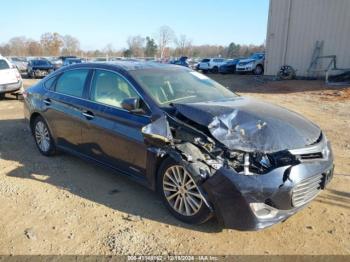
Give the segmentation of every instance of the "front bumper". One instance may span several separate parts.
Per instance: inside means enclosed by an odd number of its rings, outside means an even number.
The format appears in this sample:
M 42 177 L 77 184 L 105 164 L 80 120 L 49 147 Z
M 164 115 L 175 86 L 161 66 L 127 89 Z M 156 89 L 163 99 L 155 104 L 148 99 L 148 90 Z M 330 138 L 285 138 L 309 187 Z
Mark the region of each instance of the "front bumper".
M 0 93 L 13 93 L 15 92 L 23 89 L 23 84 L 22 80 L 19 81 L 15 83 L 5 84 L 0 85 Z
M 48 75 L 55 70 L 52 69 L 48 70 L 39 69 L 35 69 L 37 70 L 33 70 L 35 74 L 35 76 L 40 77 L 44 77 Z
M 328 142 L 329 151 L 325 159 L 314 161 L 306 161 L 294 166 L 286 166 L 277 168 L 266 174 L 262 175 L 248 175 L 238 174 L 232 169 L 222 167 L 211 177 L 204 182 L 202 186 L 207 195 L 209 201 L 213 206 L 216 215 L 220 223 L 226 228 L 230 228 L 242 230 L 259 230 L 283 221 L 307 205 L 324 187 L 332 178 L 333 170 L 333 156 Z M 296 188 L 309 180 L 318 182 L 318 177 L 320 177 L 320 182 L 316 192 L 310 197 L 305 197 L 305 202 L 299 202 L 296 206 L 295 201 Z M 273 211 L 271 216 L 259 216 L 252 207 L 258 203 L 258 206 L 264 206 Z
M 247 66 L 249 65 L 245 65 L 239 66 L 237 64 L 236 69 L 236 71 L 239 72 L 249 72 L 253 71 L 253 66 L 251 65 Z

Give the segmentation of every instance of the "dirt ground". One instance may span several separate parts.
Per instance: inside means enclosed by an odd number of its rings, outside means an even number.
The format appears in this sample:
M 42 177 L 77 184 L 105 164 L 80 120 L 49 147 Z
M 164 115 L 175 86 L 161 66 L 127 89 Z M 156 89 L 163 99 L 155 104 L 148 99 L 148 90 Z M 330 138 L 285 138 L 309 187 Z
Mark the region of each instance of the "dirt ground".
M 189 226 L 178 221 L 169 214 L 154 193 L 123 177 L 64 153 L 51 158 L 40 155 L 28 130 L 23 121 L 22 102 L 12 99 L 9 95 L 0 104 L 0 254 L 164 254 L 201 254 L 212 255 L 235 254 L 350 254 L 350 88 L 329 88 L 320 81 L 283 81 L 267 82 L 261 78 L 243 75 L 211 76 L 239 94 L 255 97 L 283 106 L 300 113 L 318 124 L 325 132 L 332 143 L 335 156 L 336 169 L 334 178 L 327 189 L 323 192 L 306 208 L 285 222 L 259 232 L 243 232 L 219 228 L 215 220 L 200 226 Z M 25 80 L 26 86 L 33 84 L 33 80 Z

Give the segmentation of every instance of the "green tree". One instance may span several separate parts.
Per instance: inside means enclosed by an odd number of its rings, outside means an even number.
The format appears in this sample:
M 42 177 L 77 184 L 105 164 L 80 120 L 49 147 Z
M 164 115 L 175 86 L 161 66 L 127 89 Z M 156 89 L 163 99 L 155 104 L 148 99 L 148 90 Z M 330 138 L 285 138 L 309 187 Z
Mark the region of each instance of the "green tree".
M 146 45 L 144 53 L 146 57 L 154 57 L 157 53 L 157 48 L 158 48 L 155 42 L 155 40 L 147 36 L 146 39 Z
M 241 45 L 238 45 L 232 42 L 233 43 L 230 43 L 227 49 L 227 57 L 232 58 L 237 57 L 239 56 L 240 46 Z
M 132 51 L 129 49 L 127 49 L 123 51 L 123 56 L 126 57 L 131 57 L 132 55 Z

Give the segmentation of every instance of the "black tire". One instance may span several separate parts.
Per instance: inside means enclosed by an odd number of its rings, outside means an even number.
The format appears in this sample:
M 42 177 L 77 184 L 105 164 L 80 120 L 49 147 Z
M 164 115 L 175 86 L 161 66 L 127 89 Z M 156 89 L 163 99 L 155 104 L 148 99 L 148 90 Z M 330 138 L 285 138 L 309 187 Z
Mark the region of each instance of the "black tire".
M 257 65 L 253 71 L 254 74 L 257 75 L 262 75 L 264 71 L 263 66 L 261 65 Z
M 47 124 L 45 120 L 41 116 L 37 116 L 34 120 L 31 126 L 32 133 L 37 147 L 41 154 L 45 155 L 46 156 L 51 156 L 55 154 L 56 152 L 56 147 L 53 139 Z M 44 136 L 48 139 L 48 143 L 47 147 L 45 146 L 40 145 L 40 143 L 37 132 L 39 132 L 40 128 L 39 125 L 43 125 L 43 126 L 47 132 L 43 130 L 42 134 L 48 134 Z
M 5 93 L 0 93 L 0 100 L 3 100 L 5 97 Z
M 166 197 L 166 194 L 164 190 L 163 183 L 164 177 L 168 169 L 175 166 L 180 166 L 177 162 L 170 158 L 166 158 L 162 163 L 158 171 L 157 182 L 157 189 L 160 196 L 164 204 L 171 214 L 179 220 L 186 223 L 191 224 L 201 224 L 207 221 L 212 217 L 212 213 L 206 205 L 204 201 L 201 201 L 201 204 L 199 209 L 195 214 L 191 215 L 184 215 L 178 212 L 171 206 Z M 187 173 L 190 175 L 192 174 Z
M 219 72 L 219 70 L 217 66 L 214 66 L 212 70 L 211 69 L 212 73 L 216 73 L 215 74 Z
M 207 74 L 208 72 L 208 70 L 202 70 L 203 75 L 204 74 Z

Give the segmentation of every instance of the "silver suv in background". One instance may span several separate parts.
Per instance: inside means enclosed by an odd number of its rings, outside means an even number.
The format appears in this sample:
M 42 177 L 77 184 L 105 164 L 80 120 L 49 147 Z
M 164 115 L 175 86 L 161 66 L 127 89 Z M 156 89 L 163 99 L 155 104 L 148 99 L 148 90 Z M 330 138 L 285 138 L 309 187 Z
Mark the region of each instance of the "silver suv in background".
M 201 70 L 203 73 L 207 73 L 209 71 L 214 73 L 218 73 L 219 71 L 219 67 L 225 63 L 226 61 L 226 59 L 222 58 L 205 58 L 198 64 L 197 69 L 197 70 Z
M 251 72 L 255 74 L 255 75 L 259 75 L 263 74 L 264 70 L 265 53 L 254 53 L 249 57 L 245 59 L 240 60 L 236 66 L 236 72 L 240 73 L 241 72 Z

